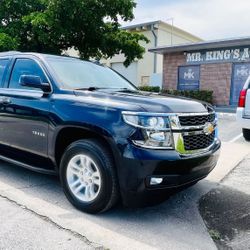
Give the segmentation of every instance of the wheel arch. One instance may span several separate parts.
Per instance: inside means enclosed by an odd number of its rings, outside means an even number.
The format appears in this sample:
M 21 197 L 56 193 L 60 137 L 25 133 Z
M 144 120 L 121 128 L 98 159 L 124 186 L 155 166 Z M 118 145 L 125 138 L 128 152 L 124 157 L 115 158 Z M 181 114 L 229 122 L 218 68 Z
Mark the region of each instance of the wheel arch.
M 103 145 L 109 149 L 112 154 L 115 164 L 116 166 L 116 161 L 115 157 L 116 151 L 116 146 L 113 138 L 110 133 L 109 133 L 101 128 L 88 128 L 76 125 L 67 125 L 59 128 L 54 134 L 52 142 L 49 148 L 50 152 L 51 153 L 49 153 L 53 160 L 55 165 L 56 165 L 57 170 L 59 169 L 61 158 L 65 150 L 69 145 L 75 141 L 83 139 L 87 139 L 94 138 L 99 140 Z

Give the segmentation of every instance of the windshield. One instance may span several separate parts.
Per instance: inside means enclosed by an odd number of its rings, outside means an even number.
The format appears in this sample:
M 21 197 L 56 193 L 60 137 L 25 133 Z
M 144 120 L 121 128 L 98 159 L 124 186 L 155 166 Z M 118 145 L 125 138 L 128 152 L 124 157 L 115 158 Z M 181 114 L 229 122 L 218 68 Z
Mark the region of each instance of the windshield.
M 125 79 L 115 72 L 109 68 L 101 65 L 98 65 L 94 63 L 70 58 L 48 58 L 48 62 L 51 67 L 56 74 L 63 88 L 72 89 L 85 89 L 92 88 L 99 89 L 97 88 L 114 89 L 123 89 L 136 90 L 136 88 Z

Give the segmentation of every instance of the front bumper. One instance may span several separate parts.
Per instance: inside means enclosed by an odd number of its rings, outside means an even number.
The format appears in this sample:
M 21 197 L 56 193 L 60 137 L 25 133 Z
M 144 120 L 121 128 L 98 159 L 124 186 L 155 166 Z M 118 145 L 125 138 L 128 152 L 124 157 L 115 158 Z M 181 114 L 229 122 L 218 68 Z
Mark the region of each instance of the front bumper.
M 163 190 L 172 190 L 193 183 L 206 177 L 213 169 L 218 161 L 220 145 L 221 145 L 220 141 L 216 139 L 213 145 L 208 149 L 210 150 L 202 153 L 203 154 L 191 155 L 180 155 L 176 150 L 157 150 L 143 149 L 130 144 L 129 143 L 123 152 L 123 156 L 119 160 L 118 176 L 123 203 L 128 206 L 139 206 L 147 203 L 151 193 L 155 195 Z M 163 178 L 163 181 L 157 185 L 150 185 L 150 177 Z

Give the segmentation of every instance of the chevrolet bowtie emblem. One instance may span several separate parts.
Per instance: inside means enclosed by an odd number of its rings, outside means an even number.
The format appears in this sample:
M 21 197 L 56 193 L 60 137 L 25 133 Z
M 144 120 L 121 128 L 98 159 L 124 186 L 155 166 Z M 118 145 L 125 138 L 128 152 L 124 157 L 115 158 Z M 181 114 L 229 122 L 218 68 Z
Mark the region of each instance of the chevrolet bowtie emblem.
M 213 133 L 214 129 L 215 129 L 213 124 L 208 122 L 204 125 L 204 126 L 203 130 L 206 135 L 209 135 Z

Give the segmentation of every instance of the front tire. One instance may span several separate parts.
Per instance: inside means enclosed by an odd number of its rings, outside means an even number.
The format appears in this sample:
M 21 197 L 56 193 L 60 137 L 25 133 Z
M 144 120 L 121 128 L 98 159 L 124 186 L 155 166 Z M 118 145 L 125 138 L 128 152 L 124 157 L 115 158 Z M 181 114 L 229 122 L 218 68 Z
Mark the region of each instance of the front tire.
M 84 140 L 80 140 L 73 143 L 66 149 L 63 155 L 60 166 L 60 177 L 64 192 L 69 201 L 79 210 L 89 213 L 96 213 L 103 212 L 111 208 L 116 202 L 118 198 L 118 185 L 112 156 L 105 146 L 95 139 L 88 139 Z
M 250 141 L 250 129 L 244 129 L 243 127 L 242 131 L 243 133 L 243 137 L 244 137 L 246 141 Z

